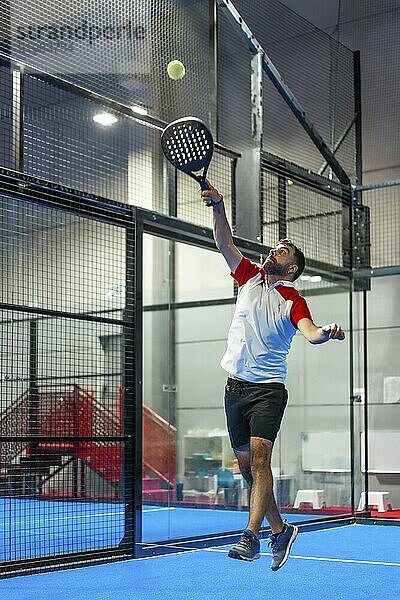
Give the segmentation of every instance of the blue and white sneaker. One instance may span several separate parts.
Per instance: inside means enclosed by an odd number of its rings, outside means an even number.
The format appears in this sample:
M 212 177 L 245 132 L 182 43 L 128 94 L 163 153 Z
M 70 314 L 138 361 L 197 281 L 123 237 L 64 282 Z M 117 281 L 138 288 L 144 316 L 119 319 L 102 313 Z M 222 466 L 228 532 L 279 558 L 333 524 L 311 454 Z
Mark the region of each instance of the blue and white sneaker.
M 298 527 L 294 525 L 285 523 L 285 527 L 283 532 L 277 535 L 270 534 L 270 541 L 268 545 L 271 547 L 273 557 L 271 565 L 271 570 L 276 571 L 282 567 L 286 561 L 289 555 L 290 549 L 298 534 Z
M 258 537 L 248 529 L 244 530 L 240 540 L 228 553 L 228 557 L 241 560 L 250 561 L 260 558 L 260 543 Z

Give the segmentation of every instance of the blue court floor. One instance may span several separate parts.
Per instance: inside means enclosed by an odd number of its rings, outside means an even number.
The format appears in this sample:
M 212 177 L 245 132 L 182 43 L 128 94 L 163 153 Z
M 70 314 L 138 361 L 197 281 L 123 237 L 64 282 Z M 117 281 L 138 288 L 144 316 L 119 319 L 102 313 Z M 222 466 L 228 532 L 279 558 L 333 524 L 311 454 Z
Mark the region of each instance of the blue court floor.
M 218 547 L 124 562 L 0 580 L 0 597 L 9 600 L 124 600 L 217 600 L 264 600 L 270 598 L 274 600 L 336 600 L 340 599 L 357 600 L 398 600 L 400 596 L 400 527 L 363 525 L 351 525 L 300 534 L 292 548 L 292 553 L 284 567 L 275 574 L 269 569 L 270 557 L 267 541 L 262 541 L 260 560 L 249 563 L 227 559 L 228 547 Z
M 116 503 L 72 502 L 7 498 L 2 498 L 0 502 L 0 561 L 4 561 L 62 553 L 99 549 L 118 545 L 124 535 L 124 505 Z M 247 512 L 226 510 L 165 507 L 145 505 L 143 509 L 142 528 L 142 538 L 144 542 L 155 542 L 174 538 L 199 536 L 243 529 L 247 522 Z M 304 520 L 306 515 L 285 515 L 289 521 Z

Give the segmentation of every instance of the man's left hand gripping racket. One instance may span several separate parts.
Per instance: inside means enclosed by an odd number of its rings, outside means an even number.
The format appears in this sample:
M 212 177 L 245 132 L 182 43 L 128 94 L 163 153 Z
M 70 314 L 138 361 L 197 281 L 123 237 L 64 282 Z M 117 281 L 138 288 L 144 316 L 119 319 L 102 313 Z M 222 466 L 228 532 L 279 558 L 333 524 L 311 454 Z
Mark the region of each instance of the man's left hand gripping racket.
M 199 183 L 202 190 L 207 190 L 206 175 L 213 156 L 214 144 L 212 134 L 203 122 L 194 117 L 186 117 L 171 122 L 163 131 L 161 137 L 161 144 L 164 155 L 173 166 L 179 170 L 189 175 Z

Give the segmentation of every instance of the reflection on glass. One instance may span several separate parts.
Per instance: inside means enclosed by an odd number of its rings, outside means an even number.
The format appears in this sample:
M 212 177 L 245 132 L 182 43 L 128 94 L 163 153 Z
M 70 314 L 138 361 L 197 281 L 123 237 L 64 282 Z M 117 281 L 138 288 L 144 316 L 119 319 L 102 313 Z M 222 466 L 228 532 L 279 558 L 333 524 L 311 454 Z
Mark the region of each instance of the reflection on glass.
M 226 348 L 227 334 L 235 307 L 232 278 L 223 258 L 217 253 L 145 234 L 143 274 L 145 303 L 143 317 L 144 344 L 143 475 L 143 541 L 154 542 L 244 529 L 247 519 L 249 494 L 228 439 L 223 403 L 224 388 L 227 374 L 218 366 Z M 351 505 L 349 406 L 349 346 L 334 342 L 315 347 L 296 334 L 290 356 L 288 374 L 289 403 L 273 453 L 274 490 L 283 517 L 290 521 L 317 519 L 321 516 L 349 513 Z M 347 290 L 323 280 L 303 283 L 305 296 L 311 290 L 310 306 L 316 323 L 339 322 L 347 331 L 349 303 Z
M 275 488 L 278 503 L 289 520 L 318 519 L 321 515 L 332 516 L 351 512 L 351 465 L 349 415 L 349 336 L 344 343 L 327 343 L 320 346 L 311 345 L 298 333 L 294 338 L 288 365 L 287 387 L 289 392 L 289 402 L 274 453 Z M 322 324 L 336 321 L 348 332 L 348 293 L 338 293 L 333 284 L 322 286 L 316 282 L 319 293 L 307 299 L 315 323 Z M 307 290 L 301 292 L 307 296 Z
M 400 349 L 398 303 L 398 294 L 400 287 L 400 275 L 371 278 L 371 291 L 367 292 L 368 330 L 367 334 L 368 358 L 368 492 L 368 505 L 372 518 L 400 519 L 400 466 L 399 455 L 400 433 Z M 362 465 L 363 476 L 365 474 L 365 461 Z M 364 504 L 361 498 L 360 505 Z
M 226 346 L 226 336 L 233 310 L 233 281 L 222 257 L 213 252 L 145 235 L 144 254 L 144 297 L 146 302 L 143 315 L 144 337 L 143 484 L 143 541 L 154 541 L 226 531 L 241 528 L 243 519 L 237 513 L 238 509 L 247 509 L 247 491 L 229 443 L 223 407 L 223 396 L 226 374 L 218 365 Z

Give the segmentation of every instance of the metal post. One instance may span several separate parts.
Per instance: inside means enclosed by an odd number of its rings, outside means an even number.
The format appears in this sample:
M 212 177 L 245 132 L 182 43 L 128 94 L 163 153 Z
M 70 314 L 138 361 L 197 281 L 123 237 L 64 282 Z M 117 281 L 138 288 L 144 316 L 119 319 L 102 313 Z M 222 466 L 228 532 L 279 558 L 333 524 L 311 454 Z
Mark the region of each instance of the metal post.
M 12 74 L 13 95 L 12 104 L 12 146 L 13 168 L 17 171 L 23 171 L 23 144 L 24 122 L 24 113 L 23 109 L 24 97 L 24 77 L 23 66 L 19 67 L 13 67 Z
M 355 409 L 354 404 L 355 400 L 354 389 L 354 317 L 353 313 L 354 309 L 354 281 L 352 275 L 349 281 L 349 346 L 350 350 L 349 357 L 349 395 L 350 399 L 349 410 L 350 455 L 350 470 L 351 476 L 350 487 L 351 511 L 353 515 L 355 511 L 355 436 L 354 425 L 355 421 L 354 416 Z M 347 235 L 343 235 L 343 245 L 348 239 L 348 247 L 343 249 L 343 263 L 345 267 L 349 267 L 352 274 L 353 258 L 353 233 L 354 229 L 353 224 L 353 208 L 352 197 L 348 198 L 347 211 L 345 204 L 342 209 L 342 215 L 347 219 Z M 346 233 L 345 227 L 342 232 Z
M 362 191 L 361 189 L 363 181 L 362 146 L 362 115 L 361 92 L 361 74 L 360 51 L 354 51 L 353 56 L 354 78 L 354 101 L 355 123 L 355 159 L 356 185 L 360 187 L 354 189 L 353 194 L 356 205 L 356 210 L 362 210 Z M 364 448 L 360 450 L 364 453 L 364 466 L 365 470 L 364 485 L 366 504 L 365 508 L 368 512 L 369 503 L 368 492 L 369 490 L 368 457 L 368 331 L 367 298 L 367 289 L 370 289 L 370 281 L 368 278 L 364 283 L 362 294 L 363 326 L 363 377 L 364 399 Z M 368 231 L 364 240 L 367 244 L 367 250 L 364 264 L 370 265 L 369 232 L 369 216 L 368 214 Z M 353 265 L 353 269 L 361 265 Z M 363 284 L 362 279 L 359 283 Z M 364 223 L 365 228 L 367 223 Z
M 262 53 L 256 53 L 251 60 L 251 116 L 252 138 L 252 148 L 244 149 L 237 163 L 236 174 L 236 191 L 239 201 L 236 205 L 236 234 L 244 238 L 251 239 L 261 239 L 261 222 L 260 209 L 261 187 L 261 156 L 263 125 L 262 94 Z
M 354 95 L 355 149 L 355 164 L 356 184 L 353 188 L 355 239 L 355 248 L 356 252 L 353 266 L 353 270 L 362 268 L 370 265 L 370 208 L 362 204 L 362 184 L 363 174 L 362 151 L 362 118 L 361 95 L 361 81 L 360 52 L 356 50 L 353 54 L 354 80 Z M 355 290 L 370 290 L 370 282 L 367 278 L 362 281 L 359 277 L 355 282 Z
M 174 217 L 178 216 L 177 198 L 178 176 L 177 170 L 170 165 L 169 165 L 165 159 L 163 163 L 164 167 L 164 180 L 165 184 L 164 189 L 164 196 L 166 199 L 165 203 L 168 207 L 168 215 Z
M 141 311 L 142 303 L 141 292 L 142 254 L 141 250 L 142 238 L 135 227 L 135 223 L 130 222 L 126 229 L 126 295 L 124 315 L 124 321 L 129 322 L 129 326 L 124 326 L 122 353 L 122 424 L 121 431 L 124 439 L 123 443 L 123 462 L 122 493 L 125 506 L 125 532 L 119 546 L 136 557 L 137 546 L 135 542 L 141 542 L 142 528 L 141 522 L 142 480 L 142 403 L 141 388 L 142 380 L 141 376 L 142 364 L 142 335 Z
M 38 375 L 38 323 L 36 319 L 30 321 L 29 326 L 29 388 L 28 392 L 29 398 L 29 436 L 39 436 L 39 404 Z M 38 464 L 38 442 L 31 442 L 29 445 L 29 472 L 26 478 L 28 485 L 28 492 L 31 497 L 36 497 L 36 483 Z
M 251 109 L 252 131 L 252 138 L 255 147 L 262 148 L 263 136 L 263 79 L 262 60 L 263 58 L 262 53 L 258 52 L 251 58 Z
M 236 158 L 231 161 L 230 184 L 231 194 L 231 224 L 233 233 L 236 234 L 237 228 L 237 204 L 236 183 L 236 179 L 237 167 L 238 159 Z M 260 216 L 260 228 L 262 220 L 261 215 Z
M 355 51 L 353 54 L 354 80 L 354 101 L 355 123 L 355 164 L 356 184 L 357 186 L 362 185 L 362 174 L 363 170 L 362 155 L 362 123 L 361 100 L 361 76 L 360 55 L 360 51 Z M 356 195 L 357 202 L 361 204 L 362 201 L 361 192 L 358 191 Z
M 209 83 L 210 88 L 209 103 L 209 122 L 210 130 L 215 139 L 218 140 L 218 11 L 217 9 L 216 0 L 209 0 Z
M 169 266 L 168 270 L 169 292 L 168 327 L 168 346 L 169 350 L 168 357 L 168 384 L 176 387 L 176 310 L 174 306 L 176 301 L 176 242 L 170 239 L 168 244 L 169 252 Z M 176 391 L 170 391 L 167 393 L 168 403 L 168 420 L 171 425 L 176 426 Z
M 278 223 L 279 239 L 285 239 L 287 236 L 287 198 L 286 177 L 278 175 Z
M 176 356 L 175 358 L 176 347 L 175 343 L 176 337 L 176 327 L 175 308 L 170 307 L 168 313 L 168 346 L 169 352 L 168 371 L 168 379 L 167 383 L 175 385 L 176 381 Z M 166 193 L 168 201 L 169 211 L 170 216 L 177 217 L 177 198 L 178 176 L 177 170 L 170 167 L 170 165 L 166 165 L 165 177 L 166 181 Z M 175 271 L 176 265 L 175 254 L 175 241 L 169 241 L 168 268 L 169 294 L 170 305 L 174 306 L 175 300 Z M 176 422 L 176 396 L 175 392 L 168 392 L 168 420 L 174 426 Z
M 130 237 L 129 244 L 127 239 L 127 249 L 132 254 L 131 264 L 133 269 L 130 273 L 131 285 L 131 299 L 130 304 L 133 318 L 134 328 L 132 335 L 134 342 L 132 346 L 132 355 L 129 361 L 131 375 L 130 382 L 132 394 L 128 403 L 133 418 L 130 422 L 130 432 L 133 436 L 133 443 L 129 445 L 134 454 L 131 465 L 133 485 L 130 489 L 133 493 L 134 525 L 134 557 L 139 557 L 142 540 L 142 479 L 143 457 L 143 290 L 143 223 L 136 218 L 136 210 L 134 214 L 135 230 Z
M 360 450 L 364 452 L 364 465 L 365 473 L 364 486 L 366 502 L 365 510 L 369 511 L 369 460 L 368 437 L 368 336 L 367 289 L 362 292 L 363 296 L 363 375 L 364 397 L 364 449 Z

